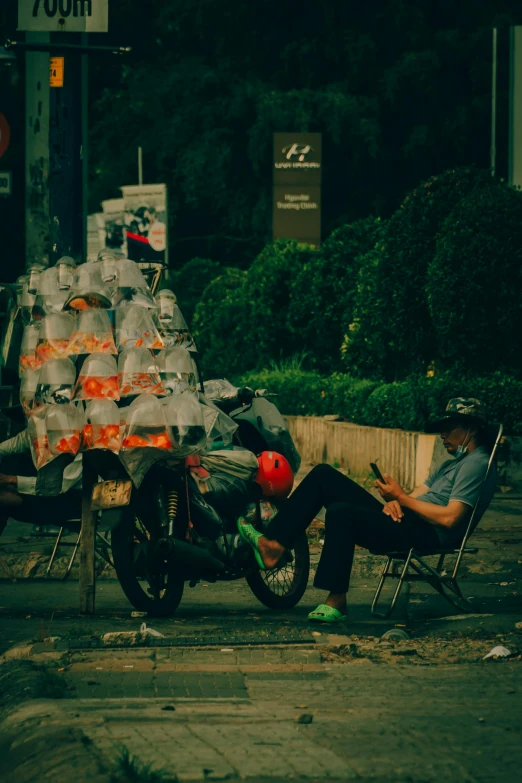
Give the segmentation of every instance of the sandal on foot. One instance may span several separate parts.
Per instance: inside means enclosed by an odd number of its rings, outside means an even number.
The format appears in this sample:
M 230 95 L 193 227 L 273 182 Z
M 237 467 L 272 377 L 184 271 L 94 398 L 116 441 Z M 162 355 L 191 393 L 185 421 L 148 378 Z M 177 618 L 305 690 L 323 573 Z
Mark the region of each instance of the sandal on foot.
M 339 610 L 325 604 L 321 604 L 313 611 L 308 616 L 308 620 L 312 622 L 325 623 L 325 624 L 332 623 L 336 623 L 346 618 L 346 615 L 341 613 Z
M 264 535 L 256 530 L 254 526 L 246 522 L 243 517 L 239 517 L 237 521 L 237 528 L 242 540 L 249 544 L 253 551 L 257 564 L 261 570 L 267 570 L 258 547 L 258 539 Z

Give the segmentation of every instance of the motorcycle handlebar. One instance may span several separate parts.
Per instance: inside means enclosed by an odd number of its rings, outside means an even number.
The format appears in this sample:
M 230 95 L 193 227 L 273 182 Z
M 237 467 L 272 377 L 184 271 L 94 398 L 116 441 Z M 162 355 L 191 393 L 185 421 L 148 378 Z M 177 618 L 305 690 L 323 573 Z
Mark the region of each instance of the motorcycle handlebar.
M 278 396 L 274 394 L 269 392 L 265 389 L 259 389 L 255 391 L 249 387 L 243 387 L 238 389 L 238 399 L 242 404 L 246 404 L 251 402 L 255 398 L 265 398 L 269 397 Z

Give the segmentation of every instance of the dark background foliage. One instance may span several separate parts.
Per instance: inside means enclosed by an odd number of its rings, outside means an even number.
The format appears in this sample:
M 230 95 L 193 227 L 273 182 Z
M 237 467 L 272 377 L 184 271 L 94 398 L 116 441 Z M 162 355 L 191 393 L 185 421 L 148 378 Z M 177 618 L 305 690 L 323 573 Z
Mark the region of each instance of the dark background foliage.
M 387 218 L 417 182 L 447 168 L 472 164 L 487 168 L 489 156 L 491 26 L 517 23 L 520 10 L 515 0 L 451 1 L 379 0 L 368 4 L 314 0 L 297 7 L 292 1 L 170 0 L 147 6 L 137 0 L 110 0 L 110 34 L 99 38 L 133 46 L 133 54 L 123 60 L 91 58 L 91 209 L 97 211 L 100 199 L 118 195 L 119 186 L 137 180 L 136 147 L 143 146 L 145 181 L 165 181 L 169 187 L 170 255 L 174 268 L 193 257 L 209 257 L 227 266 L 246 266 L 271 237 L 271 132 L 280 130 L 321 131 L 324 139 L 323 222 L 325 238 L 338 226 L 371 214 Z

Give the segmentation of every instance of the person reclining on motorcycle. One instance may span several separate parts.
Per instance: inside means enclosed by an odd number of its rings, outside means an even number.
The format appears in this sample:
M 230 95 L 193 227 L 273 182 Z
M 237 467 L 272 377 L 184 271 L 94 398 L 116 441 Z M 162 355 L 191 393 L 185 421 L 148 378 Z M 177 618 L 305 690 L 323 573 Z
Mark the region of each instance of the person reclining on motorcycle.
M 377 552 L 416 549 L 428 553 L 442 548 L 453 548 L 459 544 L 473 508 L 479 496 L 488 465 L 490 451 L 486 431 L 487 419 L 484 405 L 476 399 L 453 398 L 448 403 L 444 416 L 430 427 L 431 431 L 439 432 L 447 452 L 455 458 L 447 461 L 433 471 L 425 482 L 408 495 L 394 479 L 384 473 L 385 482 L 377 481 L 376 485 L 385 505 L 359 485 L 327 464 L 316 466 L 303 480 L 262 534 L 242 519 L 238 520 L 238 531 L 254 550 L 258 564 L 266 570 L 276 567 L 285 550 L 292 548 L 295 537 L 309 526 L 322 507 L 326 507 L 324 544 L 314 582 L 316 588 L 328 591 L 326 601 L 309 614 L 309 620 L 324 623 L 336 622 L 346 617 L 346 600 L 353 560 L 355 544 Z M 496 486 L 496 469 L 491 469 L 478 512 L 479 519 L 491 501 Z
M 81 520 L 81 492 L 82 458 L 80 453 L 63 471 L 62 491 L 60 495 L 51 497 L 36 495 L 36 478 L 30 455 L 30 442 L 28 430 L 26 429 L 14 437 L 0 443 L 0 467 L 4 472 L 0 473 L 0 536 L 6 526 L 9 518 L 33 524 L 56 525 L 71 520 Z

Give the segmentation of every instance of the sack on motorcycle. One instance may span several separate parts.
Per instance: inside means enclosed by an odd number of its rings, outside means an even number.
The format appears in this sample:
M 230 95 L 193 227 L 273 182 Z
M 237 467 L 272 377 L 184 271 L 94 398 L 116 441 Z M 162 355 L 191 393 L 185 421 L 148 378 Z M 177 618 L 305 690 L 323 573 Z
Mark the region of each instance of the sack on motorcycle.
M 201 456 L 201 463 L 203 467 L 211 473 L 211 476 L 218 472 L 230 475 L 246 481 L 253 480 L 258 470 L 258 462 L 256 456 L 250 451 L 241 447 L 235 447 L 230 450 L 217 450 L 212 452 L 206 456 Z

